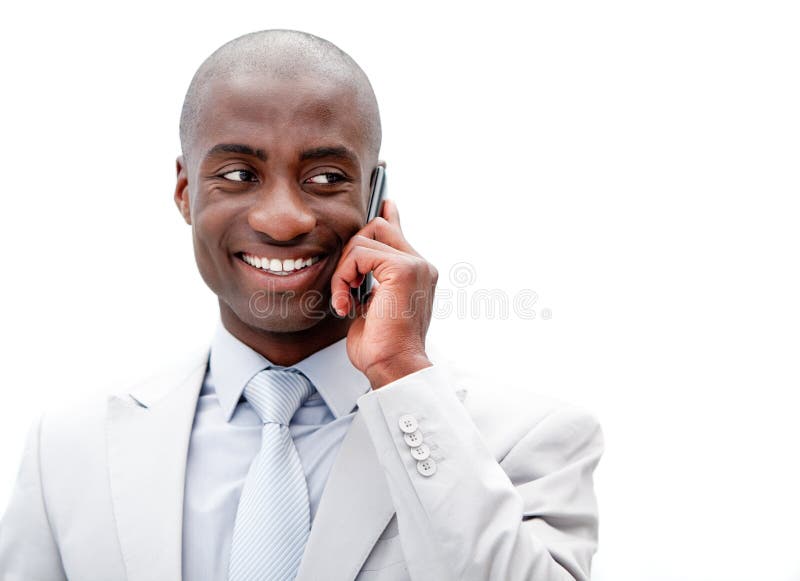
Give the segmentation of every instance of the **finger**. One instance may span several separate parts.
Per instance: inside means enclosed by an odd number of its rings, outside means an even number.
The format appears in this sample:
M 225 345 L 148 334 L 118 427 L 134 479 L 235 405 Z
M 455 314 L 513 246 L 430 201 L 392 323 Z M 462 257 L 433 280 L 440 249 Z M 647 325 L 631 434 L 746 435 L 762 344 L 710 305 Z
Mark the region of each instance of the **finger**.
M 331 283 L 332 307 L 341 316 L 345 316 L 354 304 L 354 300 L 349 292 L 353 282 L 360 280 L 363 275 L 385 264 L 389 261 L 396 258 L 398 254 L 394 254 L 364 246 L 355 246 L 347 255 L 343 256 L 332 276 Z
M 350 240 L 343 250 L 339 260 L 339 265 L 351 253 L 353 249 L 360 246 L 370 248 L 390 254 L 401 254 L 399 251 L 379 241 L 359 235 L 355 235 Z M 343 291 L 338 291 L 332 290 L 332 305 L 338 314 L 342 308 L 347 312 L 350 307 L 350 301 L 340 297 L 335 293 L 340 293 L 344 296 Z M 361 285 L 367 273 L 363 272 L 358 272 L 356 277 L 348 281 L 349 287 L 356 288 Z M 332 283 L 332 289 L 334 288 Z
M 401 229 L 399 214 L 397 206 L 393 200 L 388 198 L 384 200 L 382 208 L 381 215 L 384 218 L 390 223 L 395 225 Z
M 358 233 L 363 236 L 377 240 L 386 244 L 398 250 L 412 254 L 419 257 L 420 256 L 408 242 L 397 224 L 389 222 L 386 218 L 380 216 L 375 218 L 365 225 Z
M 360 234 L 356 234 L 349 240 L 343 249 L 341 254 L 340 261 L 350 253 L 354 247 L 363 246 L 391 253 L 399 253 L 400 251 L 385 243 L 365 236 Z

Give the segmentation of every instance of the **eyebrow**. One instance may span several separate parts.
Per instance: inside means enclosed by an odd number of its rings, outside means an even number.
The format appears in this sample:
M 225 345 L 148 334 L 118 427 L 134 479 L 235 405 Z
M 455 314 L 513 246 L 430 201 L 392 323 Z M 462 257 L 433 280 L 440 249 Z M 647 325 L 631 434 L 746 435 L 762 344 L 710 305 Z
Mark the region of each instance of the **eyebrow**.
M 300 161 L 304 161 L 312 159 L 331 158 L 338 158 L 349 162 L 355 165 L 358 165 L 358 157 L 350 150 L 342 146 L 322 146 L 303 151 L 300 156 Z
M 342 146 L 322 146 L 303 151 L 300 155 L 300 161 L 327 158 L 338 158 L 352 163 L 358 166 L 358 157 L 350 150 Z M 207 153 L 206 158 L 221 153 L 237 153 L 256 157 L 263 161 L 267 161 L 267 155 L 265 151 L 261 149 L 255 149 L 245 144 L 225 143 L 214 145 Z
M 206 157 L 209 157 L 221 153 L 237 153 L 256 157 L 263 161 L 267 161 L 267 155 L 265 151 L 261 149 L 255 149 L 247 145 L 242 144 L 224 143 L 215 145 L 207 152 Z

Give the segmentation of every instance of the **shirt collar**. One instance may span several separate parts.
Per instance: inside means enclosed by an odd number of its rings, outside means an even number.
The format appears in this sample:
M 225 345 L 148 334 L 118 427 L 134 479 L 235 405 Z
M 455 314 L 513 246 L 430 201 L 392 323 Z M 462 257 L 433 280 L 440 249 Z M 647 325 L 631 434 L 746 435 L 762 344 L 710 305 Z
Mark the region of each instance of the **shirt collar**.
M 369 382 L 365 375 L 352 365 L 346 351 L 346 337 L 314 353 L 292 366 L 305 374 L 315 387 L 336 419 L 355 410 L 357 398 L 371 390 Z M 266 358 L 232 335 L 220 321 L 212 340 L 209 361 L 209 369 L 215 390 L 226 421 L 230 420 L 236 407 L 249 380 L 262 370 L 274 365 Z

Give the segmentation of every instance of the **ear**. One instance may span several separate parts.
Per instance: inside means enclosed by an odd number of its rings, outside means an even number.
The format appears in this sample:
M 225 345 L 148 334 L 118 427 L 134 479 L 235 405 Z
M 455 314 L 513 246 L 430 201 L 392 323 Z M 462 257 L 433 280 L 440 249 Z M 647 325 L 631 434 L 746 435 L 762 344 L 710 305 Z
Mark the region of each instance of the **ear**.
M 187 169 L 182 155 L 177 157 L 176 164 L 177 180 L 174 195 L 174 201 L 184 219 L 187 224 L 191 224 L 190 202 Z

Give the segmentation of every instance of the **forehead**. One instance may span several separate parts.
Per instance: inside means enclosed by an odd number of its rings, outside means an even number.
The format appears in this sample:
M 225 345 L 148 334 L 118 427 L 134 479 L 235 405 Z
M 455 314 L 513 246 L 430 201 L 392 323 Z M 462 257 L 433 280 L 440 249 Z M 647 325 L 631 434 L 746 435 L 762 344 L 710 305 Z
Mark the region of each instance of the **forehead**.
M 353 86 L 322 77 L 317 78 L 310 74 L 288 79 L 254 73 L 210 80 L 202 90 L 196 127 L 194 133 L 194 146 L 204 151 L 218 143 L 245 143 L 270 150 L 307 148 L 323 142 L 327 145 L 340 144 L 363 153 L 368 129 L 359 111 L 358 92 Z

